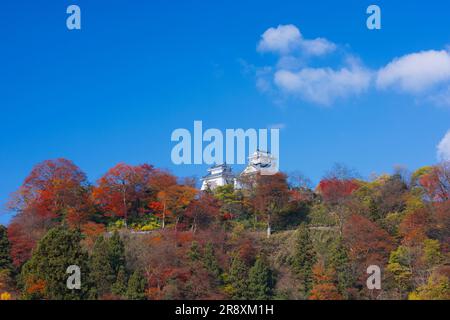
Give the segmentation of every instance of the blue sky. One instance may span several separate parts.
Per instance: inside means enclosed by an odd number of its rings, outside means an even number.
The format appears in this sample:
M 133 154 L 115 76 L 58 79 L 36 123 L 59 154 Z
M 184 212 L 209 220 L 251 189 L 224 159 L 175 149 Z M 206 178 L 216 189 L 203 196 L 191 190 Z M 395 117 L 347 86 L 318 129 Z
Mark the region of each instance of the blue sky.
M 365 178 L 372 173 L 391 172 L 394 165 L 404 165 L 411 169 L 437 162 L 437 145 L 441 145 L 441 156 L 449 155 L 449 142 L 443 138 L 450 128 L 450 74 L 448 70 L 450 35 L 448 16 L 450 4 L 444 0 L 412 1 L 280 1 L 197 1 L 18 1 L 2 2 L 0 13 L 0 113 L 0 203 L 5 203 L 10 193 L 16 190 L 35 164 L 44 160 L 60 157 L 69 158 L 85 171 L 93 182 L 118 162 L 137 164 L 147 162 L 170 170 L 179 176 L 204 175 L 206 165 L 175 166 L 170 159 L 172 131 L 178 128 L 192 129 L 194 120 L 202 120 L 205 128 L 265 128 L 280 124 L 280 164 L 283 171 L 301 171 L 315 182 L 337 161 L 353 167 Z M 365 9 L 372 3 L 379 5 L 382 13 L 382 30 L 367 30 Z M 66 8 L 71 4 L 80 5 L 82 17 L 82 30 L 69 31 L 66 27 Z M 10 218 L 3 207 L 0 211 L 0 223 L 6 223 Z M 314 51 L 314 46 L 323 44 L 322 51 Z

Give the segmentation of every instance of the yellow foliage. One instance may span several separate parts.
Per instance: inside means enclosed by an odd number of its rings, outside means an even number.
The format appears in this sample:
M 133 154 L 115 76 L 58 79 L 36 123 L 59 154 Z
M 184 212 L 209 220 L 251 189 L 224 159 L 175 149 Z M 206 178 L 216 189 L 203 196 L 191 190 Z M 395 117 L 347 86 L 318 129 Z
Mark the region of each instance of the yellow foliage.
M 446 276 L 440 275 L 431 275 L 426 284 L 420 287 L 415 291 L 410 293 L 408 296 L 409 300 L 450 300 L 450 284 L 449 280 Z
M 7 292 L 5 292 L 0 295 L 0 300 L 11 300 L 11 294 Z

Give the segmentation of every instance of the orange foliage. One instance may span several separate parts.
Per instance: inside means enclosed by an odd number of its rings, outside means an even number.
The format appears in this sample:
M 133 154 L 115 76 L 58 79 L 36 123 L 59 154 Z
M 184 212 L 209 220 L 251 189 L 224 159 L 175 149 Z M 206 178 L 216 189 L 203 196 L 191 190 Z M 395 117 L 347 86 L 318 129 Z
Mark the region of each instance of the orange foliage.
M 94 246 L 95 242 L 98 237 L 106 232 L 106 228 L 105 225 L 98 223 L 92 222 L 88 222 L 81 226 L 81 232 L 86 236 L 84 240 L 84 244 L 85 243 L 87 247 L 91 248 Z
M 309 297 L 309 300 L 342 300 L 343 298 L 339 293 L 334 283 L 333 284 L 334 272 L 331 270 L 326 270 L 324 267 L 322 262 L 318 262 L 313 268 L 314 281 L 314 285 Z
M 403 244 L 419 244 L 423 242 L 427 237 L 426 233 L 429 227 L 430 217 L 428 210 L 423 208 L 415 211 L 406 215 L 402 221 L 399 226 L 399 232 L 403 237 Z
M 44 280 L 40 279 L 36 280 L 28 280 L 27 283 L 27 293 L 30 294 L 44 294 L 46 287 L 46 283 Z

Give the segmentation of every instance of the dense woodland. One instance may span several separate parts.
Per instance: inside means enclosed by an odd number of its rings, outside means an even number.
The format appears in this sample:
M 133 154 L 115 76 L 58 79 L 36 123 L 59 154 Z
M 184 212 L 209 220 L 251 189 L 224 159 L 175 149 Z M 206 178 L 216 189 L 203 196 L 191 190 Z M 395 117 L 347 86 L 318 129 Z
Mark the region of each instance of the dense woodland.
M 91 184 L 84 173 L 71 160 L 57 159 L 37 164 L 18 190 L 11 196 L 8 206 L 17 213 L 7 228 L 0 225 L 0 299 L 310 299 L 450 299 L 450 162 L 427 166 L 412 172 L 402 169 L 395 170 L 393 174 L 375 176 L 366 182 L 350 169 L 337 165 L 327 173 L 315 187 L 301 174 L 256 176 L 243 183 L 247 186 L 239 191 L 227 186 L 202 192 L 197 189 L 195 179 L 179 179 L 170 173 L 147 164 L 134 166 L 121 163 L 107 171 L 95 184 Z M 77 264 L 82 270 L 81 290 L 69 290 L 66 286 L 66 267 Z M 369 290 L 366 285 L 368 265 L 379 265 L 382 271 L 382 290 Z

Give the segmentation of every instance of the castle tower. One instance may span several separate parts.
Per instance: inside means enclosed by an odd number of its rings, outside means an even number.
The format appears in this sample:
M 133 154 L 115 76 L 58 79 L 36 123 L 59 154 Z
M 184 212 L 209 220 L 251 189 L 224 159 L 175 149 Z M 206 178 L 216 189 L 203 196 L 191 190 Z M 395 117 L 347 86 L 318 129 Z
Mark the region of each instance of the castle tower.
M 274 162 L 276 159 L 272 156 L 270 152 L 269 152 L 257 150 L 248 158 L 249 162 L 247 166 L 240 175 L 249 175 L 263 172 L 265 170 L 269 170 L 272 166 Z
M 231 170 L 230 166 L 226 164 L 222 164 L 220 165 L 216 165 L 208 169 L 208 174 L 202 178 L 202 185 L 201 190 L 205 190 L 209 189 L 214 190 L 215 188 L 229 184 L 233 184 L 235 179 L 234 175 Z

